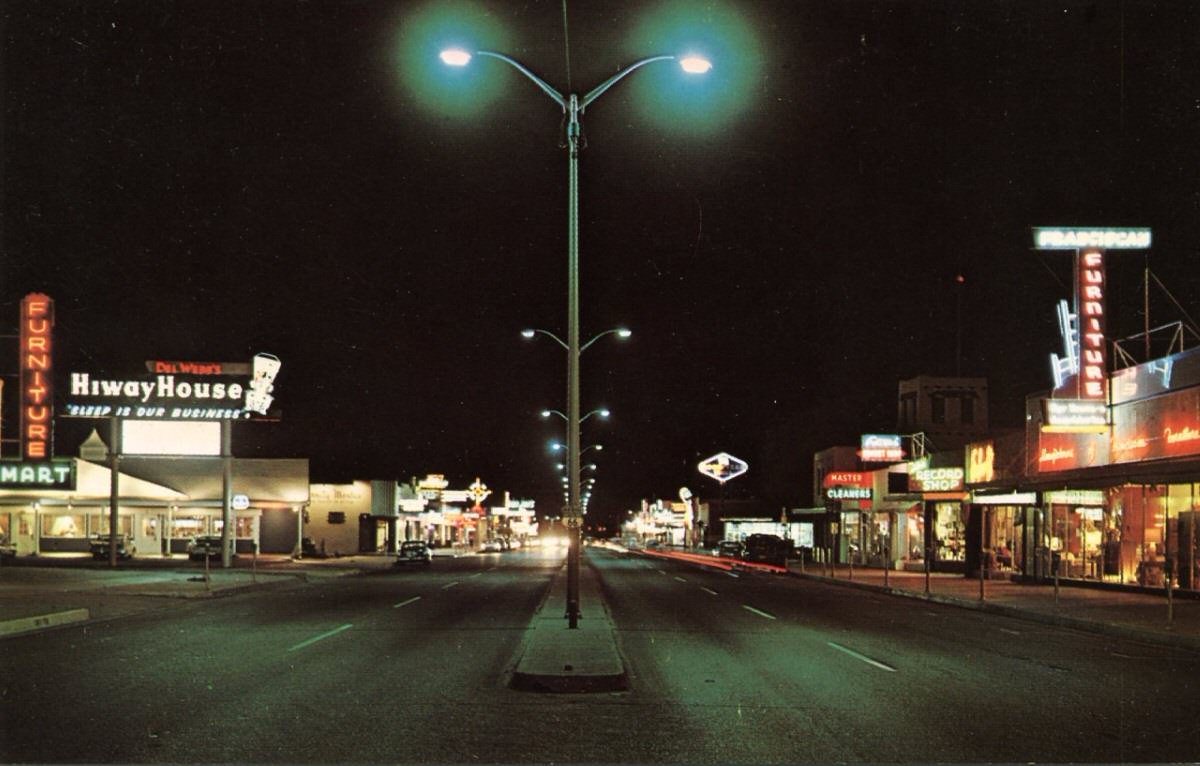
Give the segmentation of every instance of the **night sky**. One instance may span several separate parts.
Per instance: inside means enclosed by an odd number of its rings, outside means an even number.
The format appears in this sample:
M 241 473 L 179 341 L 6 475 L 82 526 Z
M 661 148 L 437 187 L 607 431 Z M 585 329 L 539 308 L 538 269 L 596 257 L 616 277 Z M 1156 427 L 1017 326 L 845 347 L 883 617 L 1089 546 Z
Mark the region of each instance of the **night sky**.
M 282 421 L 235 427 L 235 455 L 309 458 L 314 482 L 443 473 L 459 488 L 477 477 L 554 513 L 561 502 L 550 442 L 563 436 L 562 420 L 539 418 L 542 408 L 566 409 L 566 352 L 547 338 L 521 339 L 525 326 L 566 334 L 567 161 L 558 106 L 501 61 L 475 59 L 470 73 L 448 73 L 433 61 L 439 36 L 510 54 L 561 91 L 585 92 L 634 60 L 685 44 L 710 53 L 715 67 L 706 82 L 687 81 L 669 61 L 632 74 L 587 109 L 581 165 L 582 338 L 627 325 L 632 339 L 603 338 L 582 356 L 582 411 L 608 406 L 614 417 L 585 423 L 582 444 L 602 443 L 591 520 L 622 514 L 643 498 L 675 498 L 681 485 L 711 499 L 718 486 L 695 471 L 698 460 L 724 450 L 749 462 L 751 472 L 727 485 L 727 497 L 756 498 L 766 510 L 809 505 L 813 451 L 895 428 L 897 380 L 915 375 L 965 373 L 989 378 L 994 425 L 1019 426 L 1024 396 L 1050 387 L 1049 354 L 1060 349 L 1054 303 L 1070 296 L 1070 255 L 1032 251 L 1031 225 L 1152 226 L 1156 240 L 1150 253 L 1114 253 L 1109 261 L 1111 335 L 1141 331 L 1143 270 L 1147 265 L 1183 307 L 1151 289 L 1151 325 L 1200 315 L 1200 65 L 1200 13 L 1191 2 L 854 2 L 568 2 L 549 2 L 13 2 L 3 7 L 1 311 L 13 329 L 22 295 L 42 290 L 57 300 L 57 367 L 128 375 L 153 358 L 240 362 L 263 350 L 284 360 L 276 388 Z M 57 451 L 72 455 L 93 422 L 58 420 Z M 5 438 L 15 437 L 13 403 L 5 402 Z M 11 342 L 2 372 L 16 372 L 15 342 Z

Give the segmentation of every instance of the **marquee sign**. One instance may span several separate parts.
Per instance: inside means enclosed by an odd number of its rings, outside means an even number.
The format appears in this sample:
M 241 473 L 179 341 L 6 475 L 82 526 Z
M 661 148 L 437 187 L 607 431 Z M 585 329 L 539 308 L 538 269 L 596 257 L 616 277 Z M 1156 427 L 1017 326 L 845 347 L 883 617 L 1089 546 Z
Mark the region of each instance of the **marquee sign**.
M 52 414 L 53 410 L 52 359 L 52 331 L 54 323 L 54 302 L 46 294 L 31 293 L 22 300 L 20 312 L 19 344 L 21 391 L 19 427 L 20 433 L 21 457 L 29 459 L 43 459 L 52 456 Z
M 101 418 L 106 417 L 177 420 L 227 420 L 278 419 L 279 413 L 272 410 L 274 382 L 282 363 L 271 354 L 257 354 L 250 364 L 220 364 L 154 363 L 158 369 L 171 368 L 179 371 L 122 378 L 104 377 L 87 372 L 70 372 L 62 415 L 70 417 Z
M 0 489 L 29 489 L 74 491 L 76 487 L 76 465 L 73 459 L 41 461 L 0 461 Z

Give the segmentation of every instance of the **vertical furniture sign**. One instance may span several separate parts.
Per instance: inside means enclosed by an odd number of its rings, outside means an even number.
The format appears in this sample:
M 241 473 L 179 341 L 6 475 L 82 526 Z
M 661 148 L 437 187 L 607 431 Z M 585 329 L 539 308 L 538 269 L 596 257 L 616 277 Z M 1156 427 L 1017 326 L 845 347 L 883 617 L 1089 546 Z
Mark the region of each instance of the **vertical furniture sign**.
M 19 341 L 20 348 L 21 401 L 20 406 L 20 445 L 22 459 L 45 459 L 53 455 L 52 433 L 53 392 L 52 379 L 52 331 L 54 323 L 53 300 L 45 294 L 31 293 L 22 300 Z
M 1080 354 L 1079 399 L 1106 401 L 1106 377 L 1107 373 L 1105 327 L 1105 281 L 1104 252 L 1098 249 L 1081 249 L 1078 253 L 1077 277 L 1078 283 L 1077 315 L 1080 323 Z

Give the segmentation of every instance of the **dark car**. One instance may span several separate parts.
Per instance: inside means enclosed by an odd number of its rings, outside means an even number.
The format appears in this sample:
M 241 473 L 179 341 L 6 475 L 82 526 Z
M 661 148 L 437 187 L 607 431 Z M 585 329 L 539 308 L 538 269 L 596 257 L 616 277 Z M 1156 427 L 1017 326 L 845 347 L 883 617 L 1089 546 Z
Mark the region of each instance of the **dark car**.
M 7 536 L 0 534 L 0 563 L 12 561 L 16 556 L 16 545 L 8 540 Z
M 110 555 L 111 538 L 109 533 L 96 533 L 89 539 L 89 550 L 94 559 L 108 559 Z M 119 534 L 117 538 L 117 558 L 122 559 L 129 559 L 134 555 L 135 549 L 129 541 L 127 535 Z
M 428 544 L 422 541 L 404 541 L 401 545 L 396 561 L 396 565 L 401 565 L 409 563 L 422 563 L 428 565 L 432 563 L 432 552 Z
M 221 535 L 201 535 L 192 538 L 187 545 L 187 553 L 190 560 L 197 561 L 221 557 L 222 553 L 221 542 Z
M 785 566 L 787 557 L 790 550 L 790 543 L 777 535 L 765 534 L 753 534 L 745 539 L 745 549 L 741 557 L 742 561 L 772 564 L 779 566 Z
M 740 541 L 732 540 L 722 540 L 714 550 L 714 555 L 726 558 L 741 558 L 744 552 L 745 548 L 744 544 Z

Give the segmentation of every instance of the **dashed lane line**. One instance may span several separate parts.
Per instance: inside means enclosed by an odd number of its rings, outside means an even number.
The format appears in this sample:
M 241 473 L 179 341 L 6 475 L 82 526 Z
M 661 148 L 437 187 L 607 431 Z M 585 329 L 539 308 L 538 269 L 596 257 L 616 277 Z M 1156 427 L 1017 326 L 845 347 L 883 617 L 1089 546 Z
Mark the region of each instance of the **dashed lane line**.
M 460 584 L 458 580 L 445 585 L 441 587 L 442 591 L 456 586 Z
M 419 596 L 415 596 L 399 603 L 393 605 L 393 608 L 400 608 L 408 605 L 420 600 L 423 597 Z
M 832 642 L 826 642 L 829 646 L 873 666 L 889 672 L 897 672 L 897 669 L 877 661 L 848 648 Z
M 686 582 L 688 581 L 686 579 L 678 576 L 677 575 L 674 579 L 679 582 L 687 583 Z
M 337 628 L 304 641 L 291 647 L 286 651 L 291 652 L 304 648 L 324 639 L 340 633 L 352 627 L 352 624 L 345 624 Z
M 716 591 L 700 585 L 700 589 L 710 594 L 711 595 L 718 595 L 718 592 Z
M 743 604 L 743 608 L 762 617 L 773 620 L 777 620 L 776 616 L 764 611 L 758 609 L 752 606 L 747 605 Z

